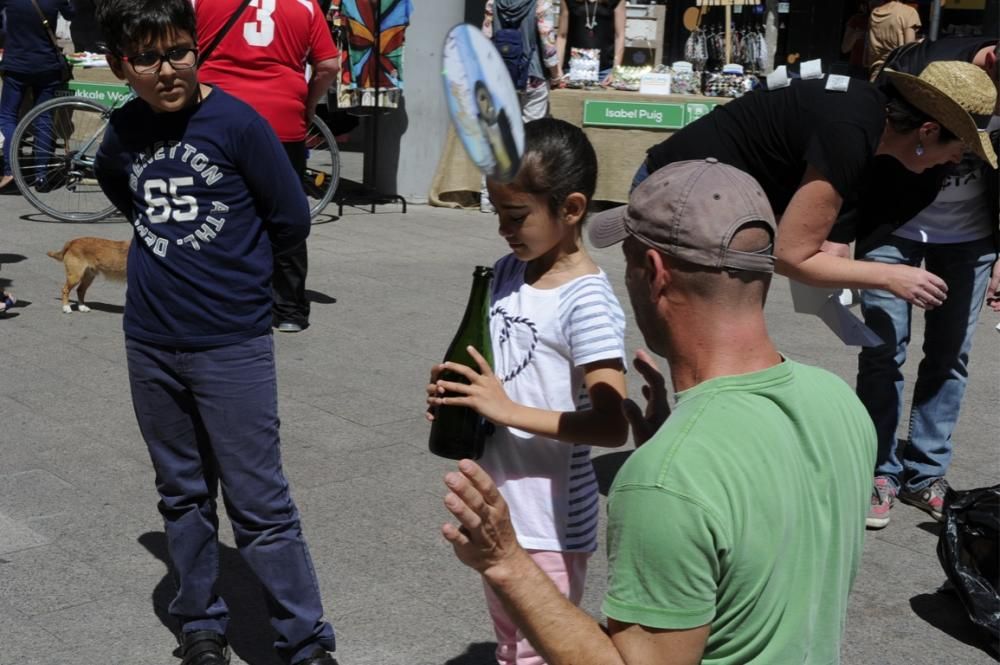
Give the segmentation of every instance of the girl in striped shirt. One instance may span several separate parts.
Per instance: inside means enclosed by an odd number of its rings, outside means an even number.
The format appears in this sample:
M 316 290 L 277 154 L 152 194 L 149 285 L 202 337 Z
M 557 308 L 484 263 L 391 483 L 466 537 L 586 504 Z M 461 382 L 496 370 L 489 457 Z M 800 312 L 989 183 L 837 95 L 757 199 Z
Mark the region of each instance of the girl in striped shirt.
M 508 505 L 519 542 L 566 596 L 578 605 L 582 597 L 588 557 L 595 551 L 599 506 L 598 486 L 590 458 L 590 446 L 620 447 L 627 441 L 628 427 L 621 408 L 625 392 L 624 365 L 625 316 L 604 271 L 596 265 L 583 246 L 581 230 L 596 185 L 597 167 L 594 149 L 580 129 L 557 119 L 540 119 L 525 125 L 525 154 L 517 178 L 507 185 L 488 180 L 490 196 L 499 217 L 499 232 L 512 251 L 495 263 L 490 319 L 494 364 L 492 368 L 475 352 L 481 372 L 448 363 L 433 368 L 428 403 L 470 406 L 497 426 L 479 463 L 491 474 Z M 517 629 L 491 590 L 485 589 L 498 643 L 496 655 L 499 665 L 540 665 L 544 662 Z M 440 381 L 436 378 L 444 368 L 462 374 L 470 384 Z M 443 397 L 445 392 L 458 393 L 459 397 Z

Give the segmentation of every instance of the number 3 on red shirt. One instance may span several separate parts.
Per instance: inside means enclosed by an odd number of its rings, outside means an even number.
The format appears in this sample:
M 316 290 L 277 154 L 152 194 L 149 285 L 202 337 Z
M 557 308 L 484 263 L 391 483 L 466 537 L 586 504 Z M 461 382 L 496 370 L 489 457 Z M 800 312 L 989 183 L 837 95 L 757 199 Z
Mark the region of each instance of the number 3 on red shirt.
M 276 8 L 276 0 L 255 0 L 251 4 L 256 8 L 254 20 L 244 24 L 243 29 L 244 37 L 249 46 L 265 47 L 271 44 L 274 38 L 274 23 L 272 16 Z

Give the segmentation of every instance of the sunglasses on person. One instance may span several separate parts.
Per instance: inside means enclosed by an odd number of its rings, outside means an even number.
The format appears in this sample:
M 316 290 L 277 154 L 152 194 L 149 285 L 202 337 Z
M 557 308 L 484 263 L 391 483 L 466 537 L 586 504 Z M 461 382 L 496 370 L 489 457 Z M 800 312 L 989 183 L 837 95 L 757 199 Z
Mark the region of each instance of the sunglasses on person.
M 191 47 L 173 47 L 162 53 L 155 51 L 146 51 L 130 56 L 122 55 L 121 59 L 129 64 L 137 75 L 155 75 L 159 73 L 164 60 L 168 61 L 173 69 L 178 70 L 188 69 L 196 65 L 198 49 Z

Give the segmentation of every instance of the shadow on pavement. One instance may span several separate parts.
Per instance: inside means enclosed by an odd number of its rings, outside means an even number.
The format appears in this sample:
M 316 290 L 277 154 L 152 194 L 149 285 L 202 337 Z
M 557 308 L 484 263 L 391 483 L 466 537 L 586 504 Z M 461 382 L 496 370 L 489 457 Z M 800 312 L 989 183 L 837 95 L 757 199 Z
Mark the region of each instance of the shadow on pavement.
M 595 456 L 592 460 L 593 465 L 597 479 L 600 494 L 607 496 L 613 481 L 618 471 L 634 450 L 626 450 Z
M 25 221 L 58 224 L 83 225 L 100 224 L 115 224 L 126 223 L 127 221 L 123 216 L 115 215 L 91 222 L 65 222 L 57 220 L 42 213 L 37 212 L 23 215 L 19 218 Z
M 119 314 L 123 314 L 125 309 L 124 306 L 108 304 L 99 302 L 88 301 L 85 304 L 92 310 L 102 312 Z
M 335 222 L 341 219 L 339 216 L 331 213 L 321 212 L 314 217 L 311 224 L 314 226 Z M 333 206 L 333 203 L 329 204 Z
M 305 294 L 308 301 L 312 303 L 323 304 L 333 304 L 337 302 L 336 298 L 314 290 L 306 289 Z
M 985 654 L 1000 663 L 1000 645 L 993 644 L 987 632 L 973 624 L 959 598 L 954 593 L 938 591 L 934 593 L 916 595 L 910 599 L 910 605 L 916 615 L 928 623 L 955 639 L 967 645 L 980 649 Z
M 917 524 L 917 527 L 922 530 L 935 536 L 940 536 L 942 525 L 940 522 L 934 521 L 928 521 Z
M 444 665 L 492 665 L 496 663 L 495 657 L 496 643 L 488 642 L 482 642 L 469 645 L 464 653 L 445 662 Z
M 230 613 L 230 621 L 226 636 L 234 653 L 249 665 L 282 665 L 273 647 L 274 634 L 271 628 L 263 590 L 255 575 L 245 563 L 237 550 L 219 543 L 220 575 L 217 585 L 218 592 L 225 600 Z M 180 628 L 167 610 L 176 593 L 171 564 L 167 550 L 166 537 L 163 532 L 148 532 L 138 537 L 138 542 L 167 567 L 168 572 L 157 585 L 152 594 L 153 608 L 162 624 L 176 635 Z
M 23 255 L 17 254 L 12 254 L 0 253 L 0 265 L 7 264 L 18 263 L 27 259 L 27 257 Z

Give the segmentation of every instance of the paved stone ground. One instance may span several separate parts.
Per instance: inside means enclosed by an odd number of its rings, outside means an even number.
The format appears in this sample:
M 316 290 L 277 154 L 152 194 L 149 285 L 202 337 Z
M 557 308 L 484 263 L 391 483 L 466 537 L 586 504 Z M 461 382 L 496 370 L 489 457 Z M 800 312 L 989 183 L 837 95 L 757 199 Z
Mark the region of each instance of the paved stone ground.
M 429 367 L 439 359 L 462 313 L 473 266 L 492 261 L 503 251 L 492 216 L 415 206 L 404 216 L 388 205 L 373 215 L 353 208 L 314 227 L 310 245 L 313 326 L 303 334 L 277 336 L 284 459 L 318 571 L 329 617 L 337 629 L 342 665 L 478 665 L 491 662 L 492 638 L 478 578 L 459 564 L 437 532 L 445 518 L 440 477 L 450 465 L 427 454 L 422 392 Z M 91 288 L 92 313 L 63 314 L 58 303 L 63 268 L 44 254 L 81 234 L 125 239 L 130 230 L 123 222 L 77 225 L 42 222 L 20 197 L 0 197 L 0 285 L 15 291 L 21 304 L 0 325 L 0 664 L 172 665 L 175 642 L 165 609 L 172 593 L 161 523 L 155 508 L 153 473 L 131 411 L 121 335 L 123 286 L 100 280 Z M 991 662 L 952 599 L 935 593 L 944 579 L 935 556 L 937 526 L 916 509 L 899 506 L 888 529 L 870 534 L 849 614 L 842 660 L 849 665 L 894 661 L 918 664 Z M 969 392 L 955 439 L 957 452 L 949 478 L 959 489 L 998 482 L 997 405 L 1000 400 L 997 316 L 985 312 L 972 358 Z M 258 587 L 232 547 L 230 530 L 224 529 L 221 590 L 233 609 L 230 636 L 240 663 L 277 665 Z M 829 368 L 853 384 L 855 351 L 843 348 L 817 320 L 791 313 L 787 283 L 778 278 L 767 310 L 773 334 L 788 357 Z M 597 615 L 607 563 L 602 552 L 593 558 L 585 608 Z M 620 252 L 615 249 L 596 253 L 625 303 Z M 606 484 L 628 452 L 614 452 L 597 460 Z M 630 321 L 629 349 L 642 343 Z M 917 320 L 914 347 L 922 341 Z

